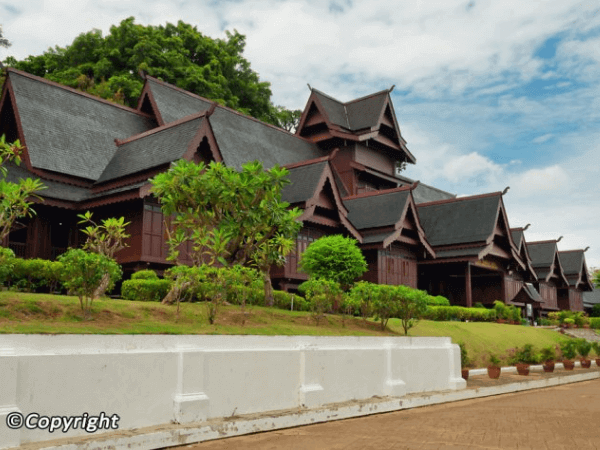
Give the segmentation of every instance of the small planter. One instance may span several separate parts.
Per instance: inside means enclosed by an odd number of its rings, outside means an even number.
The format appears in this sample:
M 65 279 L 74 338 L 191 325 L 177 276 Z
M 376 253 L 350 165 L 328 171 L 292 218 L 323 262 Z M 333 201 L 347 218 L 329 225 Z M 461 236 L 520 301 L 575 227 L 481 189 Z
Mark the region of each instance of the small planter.
M 552 360 L 548 360 L 543 364 L 543 368 L 544 372 L 548 373 L 552 373 L 554 370 L 555 366 L 555 362 Z
M 563 360 L 564 369 L 567 370 L 573 370 L 575 365 L 574 361 L 570 360 Z
M 461 372 L 462 377 L 464 380 L 468 380 L 469 376 L 469 369 L 462 369 Z
M 519 375 L 525 376 L 529 375 L 530 368 L 530 364 L 522 363 L 517 363 L 516 365 L 517 371 Z
M 487 367 L 488 375 L 489 377 L 493 379 L 498 379 L 500 376 L 501 371 L 501 367 L 497 366 L 489 366 Z
M 591 367 L 591 360 L 586 358 L 582 358 L 581 360 L 580 358 L 581 367 L 586 369 Z

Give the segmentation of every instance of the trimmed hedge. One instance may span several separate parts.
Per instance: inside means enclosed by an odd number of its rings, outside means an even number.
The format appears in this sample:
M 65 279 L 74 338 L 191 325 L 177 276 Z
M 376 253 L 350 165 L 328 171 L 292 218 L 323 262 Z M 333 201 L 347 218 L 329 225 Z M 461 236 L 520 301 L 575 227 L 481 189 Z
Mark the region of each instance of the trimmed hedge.
M 32 259 L 12 258 L 10 262 L 12 267 L 10 273 L 6 274 L 5 278 L 10 286 L 30 292 L 52 292 L 58 289 L 61 275 L 64 268 L 63 264 L 59 261 L 52 261 L 41 259 Z
M 450 306 L 450 303 L 448 299 L 442 296 L 429 296 L 429 294 L 426 298 L 426 304 L 429 306 Z
M 159 279 L 158 276 L 154 270 L 146 269 L 148 270 L 141 270 L 136 272 L 132 274 L 131 279 L 134 280 L 155 280 Z
M 128 300 L 147 301 L 161 301 L 169 291 L 171 286 L 171 281 L 162 279 L 131 279 L 123 282 L 121 290 L 121 297 Z
M 469 308 L 458 306 L 429 306 L 425 314 L 424 319 L 436 321 L 465 320 L 480 322 L 495 322 L 497 317 L 495 309 L 479 308 Z
M 590 327 L 594 329 L 600 329 L 600 317 L 593 317 L 589 319 L 589 321 Z

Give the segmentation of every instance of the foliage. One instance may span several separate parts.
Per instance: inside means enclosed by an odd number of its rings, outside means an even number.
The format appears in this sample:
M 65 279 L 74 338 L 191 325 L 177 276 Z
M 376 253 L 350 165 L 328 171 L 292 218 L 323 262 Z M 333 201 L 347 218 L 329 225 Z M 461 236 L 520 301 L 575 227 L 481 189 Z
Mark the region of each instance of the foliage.
M 478 308 L 474 307 L 470 308 L 458 306 L 428 306 L 424 316 L 425 319 L 437 321 L 462 320 L 467 320 L 473 322 L 492 322 L 496 321 L 497 309 Z
M 520 309 L 514 305 L 505 305 L 502 301 L 496 300 L 493 304 L 497 319 L 500 319 L 513 322 L 521 322 L 522 314 Z
M 141 270 L 136 272 L 131 275 L 131 279 L 134 280 L 154 280 L 158 279 L 158 276 L 155 271 L 150 269 L 145 269 L 147 270 Z
M 575 324 L 575 320 L 572 318 L 566 318 L 563 320 L 563 324 L 568 327 L 570 328 Z
M 147 301 L 161 301 L 166 296 L 170 289 L 171 285 L 171 281 L 162 279 L 132 279 L 124 281 L 121 288 L 121 297 L 128 300 Z
M 110 282 L 114 284 L 122 275 L 121 269 L 119 265 L 111 259 L 106 256 L 96 253 L 90 253 L 80 249 L 70 249 L 57 259 L 64 265 L 62 281 L 65 286 L 79 297 L 80 304 L 85 317 L 89 318 L 91 314 L 91 309 L 94 298 L 94 293 L 102 281 L 105 274 L 108 273 L 110 277 Z
M 275 125 L 288 127 L 296 123 L 297 112 L 274 106 L 270 101 L 271 93 L 269 82 L 260 82 L 258 74 L 252 70 L 250 64 L 243 56 L 247 38 L 237 32 L 226 32 L 226 39 L 214 39 L 203 35 L 193 26 L 180 21 L 175 25 L 168 23 L 164 26 L 143 25 L 135 24 L 133 16 L 110 28 L 109 34 L 105 36 L 97 29 L 81 34 L 69 46 L 52 48 L 38 56 L 30 56 L 20 62 L 9 56 L 4 63 L 16 68 L 128 106 L 135 107 L 144 82 L 137 74 L 141 71 L 184 89 Z
M 395 286 L 395 300 L 396 306 L 395 317 L 400 319 L 405 335 L 408 335 L 408 330 L 416 325 L 425 313 L 427 307 L 426 303 L 427 293 L 421 290 L 411 288 L 403 285 Z
M 499 366 L 501 362 L 500 361 L 500 360 L 495 354 L 491 353 L 489 355 L 489 362 L 491 366 Z
M 302 255 L 299 263 L 302 271 L 315 278 L 323 278 L 335 281 L 341 285 L 345 291 L 353 282 L 357 278 L 367 271 L 367 264 L 361 250 L 358 248 L 356 239 L 344 237 L 340 235 L 332 235 L 322 237 L 310 244 Z
M 596 318 L 600 318 L 600 303 L 596 304 L 594 304 L 591 310 L 590 317 Z
M 306 294 L 306 299 L 309 303 L 314 317 L 318 326 L 320 320 L 326 312 L 338 309 L 341 305 L 343 292 L 339 284 L 334 280 L 314 278 L 306 282 L 304 287 Z
M 572 317 L 574 321 L 574 323 L 577 327 L 581 328 L 585 325 L 589 324 L 589 319 L 585 313 L 580 311 L 579 312 L 575 312 Z
M 539 323 L 539 325 L 543 326 L 547 326 L 556 325 L 553 320 L 547 318 L 543 318 L 543 317 L 538 319 Z
M 58 287 L 63 269 L 63 265 L 58 261 L 52 261 L 40 259 L 28 259 L 14 258 L 11 262 L 11 271 L 8 278 L 12 287 L 31 292 L 36 292 L 44 289 L 49 292 L 54 292 Z
M 7 173 L 5 163 L 10 162 L 19 165 L 21 161 L 20 155 L 23 150 L 19 140 L 11 144 L 7 143 L 5 139 L 5 135 L 0 136 L 0 243 L 9 235 L 18 218 L 32 216 L 36 212 L 31 208 L 32 202 L 27 200 L 34 198 L 42 199 L 35 193 L 46 188 L 39 179 L 20 179 L 18 183 L 6 181 Z
M 511 359 L 510 363 L 514 365 L 518 363 L 525 364 L 535 364 L 539 362 L 539 357 L 535 352 L 532 344 L 525 344 L 524 346 L 515 350 L 515 354 Z
M 88 236 L 83 248 L 86 250 L 104 255 L 110 258 L 114 258 L 114 254 L 128 246 L 125 241 L 130 235 L 125 232 L 126 227 L 131 222 L 125 222 L 125 217 L 103 219 L 99 225 L 92 220 L 92 213 L 88 211 L 84 214 L 77 215 L 81 219 L 78 224 L 90 224 L 81 231 Z
M 585 339 L 581 338 L 576 340 L 576 345 L 577 351 L 582 358 L 587 358 L 590 353 L 592 349 L 592 346 L 590 342 Z
M 450 306 L 450 302 L 449 301 L 446 297 L 440 296 L 433 296 L 427 295 L 426 300 L 426 304 L 429 306 Z
M 561 352 L 563 357 L 564 358 L 568 360 L 573 360 L 575 357 L 577 353 L 577 342 L 574 340 L 569 340 L 562 342 L 560 345 Z
M 594 342 L 592 342 L 592 348 L 597 357 L 600 358 L 600 342 L 596 341 Z
M 589 319 L 590 324 L 590 328 L 595 329 L 600 329 L 600 317 L 593 317 Z
M 551 361 L 556 359 L 556 352 L 554 347 L 552 346 L 548 346 L 543 348 L 542 347 L 540 354 L 541 361 Z
M 263 170 L 262 164 L 256 161 L 243 165 L 241 173 L 213 161 L 207 166 L 202 163 L 196 164 L 181 159 L 167 172 L 157 175 L 152 181 L 154 193 L 160 198 L 164 217 L 171 217 L 168 235 L 170 250 L 169 259 L 176 260 L 179 256 L 179 246 L 190 240 L 192 249 L 188 255 L 196 266 L 203 264 L 244 265 L 253 264 L 261 271 L 264 282 L 265 294 L 271 303 L 269 269 L 272 264 L 283 264 L 286 256 L 293 248 L 301 223 L 296 220 L 302 212 L 296 208 L 289 210 L 289 204 L 281 200 L 281 190 L 289 183 L 287 170 L 276 166 L 267 171 Z
M 14 265 L 15 255 L 11 249 L 2 247 L 0 245 L 0 286 L 2 286 L 9 277 L 13 270 Z
M 360 281 L 355 283 L 351 290 L 347 292 L 346 299 L 345 298 L 346 304 L 350 309 L 353 314 L 358 314 L 365 320 L 373 315 L 373 301 L 378 294 L 378 285 L 365 281 Z
M 460 348 L 461 362 L 461 368 L 465 368 L 469 367 L 472 363 L 472 361 L 468 354 L 468 351 L 464 342 L 459 342 L 458 344 Z
M 0 25 L 0 47 L 9 48 L 12 44 L 8 39 L 4 37 L 2 27 L 2 25 Z

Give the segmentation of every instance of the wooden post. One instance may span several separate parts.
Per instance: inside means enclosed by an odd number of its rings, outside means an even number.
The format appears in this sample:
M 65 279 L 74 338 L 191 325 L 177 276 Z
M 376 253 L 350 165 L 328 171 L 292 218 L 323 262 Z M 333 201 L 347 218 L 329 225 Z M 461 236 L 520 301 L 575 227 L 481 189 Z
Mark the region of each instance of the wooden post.
M 471 275 L 470 262 L 467 262 L 466 271 L 465 282 L 465 286 L 466 306 L 468 307 L 472 307 L 472 298 L 471 279 Z

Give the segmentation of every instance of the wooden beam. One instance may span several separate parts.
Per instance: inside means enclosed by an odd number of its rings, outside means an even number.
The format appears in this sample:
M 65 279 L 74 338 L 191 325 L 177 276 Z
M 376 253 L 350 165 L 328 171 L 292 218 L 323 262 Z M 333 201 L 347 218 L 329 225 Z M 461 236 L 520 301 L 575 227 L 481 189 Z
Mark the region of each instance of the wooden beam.
M 470 270 L 471 265 L 468 261 L 466 266 L 465 283 L 466 305 L 468 307 L 472 307 L 472 299 L 471 278 L 471 268 Z

